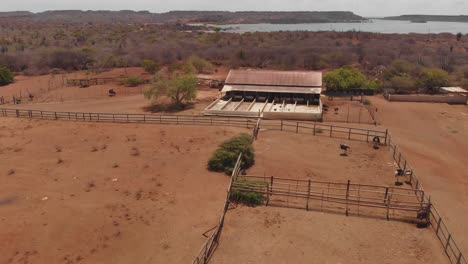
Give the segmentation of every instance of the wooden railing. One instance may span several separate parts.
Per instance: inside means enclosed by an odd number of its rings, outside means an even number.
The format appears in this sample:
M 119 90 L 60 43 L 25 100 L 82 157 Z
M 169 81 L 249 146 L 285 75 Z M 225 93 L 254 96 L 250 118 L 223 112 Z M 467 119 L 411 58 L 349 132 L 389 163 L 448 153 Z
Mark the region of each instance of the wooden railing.
M 98 113 L 72 112 L 61 112 L 34 110 L 10 109 L 0 108 L 0 116 L 8 117 L 29 118 L 51 120 L 82 121 L 91 122 L 131 123 L 167 124 L 184 125 L 199 125 L 222 126 L 228 126 L 252 128 L 256 126 L 258 119 L 252 118 L 217 117 L 188 115 L 157 115 L 135 114 Z
M 207 264 L 211 258 L 213 254 L 219 243 L 219 241 L 224 225 L 225 216 L 229 208 L 230 204 L 230 199 L 233 183 L 239 175 L 241 170 L 242 158 L 242 153 L 240 153 L 232 173 L 230 182 L 228 186 L 227 191 L 226 197 L 222 213 L 218 223 L 214 229 L 213 233 L 211 234 L 203 245 L 197 256 L 193 260 L 192 264 Z
M 355 140 L 369 142 L 373 141 L 375 137 L 378 137 L 382 144 L 387 142 L 388 130 L 376 130 L 357 128 L 346 127 L 313 122 L 296 121 L 274 120 L 269 120 L 263 119 L 261 122 L 261 128 L 297 133 L 310 134 L 318 136 L 323 136 L 346 139 L 349 140 Z
M 418 196 L 424 196 L 423 192 L 409 188 L 402 188 L 385 186 L 361 184 L 356 184 L 349 181 L 345 183 L 284 178 L 260 176 L 239 176 L 233 184 L 233 189 L 238 191 L 247 192 L 252 192 L 265 195 L 265 205 L 273 205 L 283 207 L 289 207 L 310 210 L 341 212 L 347 215 L 355 215 L 407 221 L 417 221 L 417 213 L 420 209 L 429 207 L 429 201 L 422 202 L 415 197 Z

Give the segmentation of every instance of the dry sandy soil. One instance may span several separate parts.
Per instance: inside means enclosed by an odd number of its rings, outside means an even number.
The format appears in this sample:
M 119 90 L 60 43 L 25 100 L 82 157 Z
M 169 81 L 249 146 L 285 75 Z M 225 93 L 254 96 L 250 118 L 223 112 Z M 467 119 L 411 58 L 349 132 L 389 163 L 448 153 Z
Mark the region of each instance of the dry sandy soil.
M 64 84 L 67 79 L 88 78 L 102 78 L 132 76 L 139 76 L 145 79 L 152 78 L 141 68 L 135 67 L 133 68 L 119 68 L 97 74 L 86 74 L 83 72 L 78 72 L 66 74 L 37 76 L 17 76 L 14 83 L 0 89 L 0 96 L 4 96 L 5 100 L 12 101 L 12 95 L 23 97 L 22 104 L 18 105 L 8 104 L 5 107 L 32 109 L 56 111 L 76 111 L 99 112 L 108 112 L 141 113 L 145 112 L 143 108 L 149 105 L 150 101 L 144 98 L 142 91 L 151 85 L 141 85 L 137 87 L 127 87 L 116 83 L 112 83 L 104 85 L 91 86 L 87 88 L 73 87 L 65 87 Z M 213 101 L 219 96 L 219 90 L 200 85 L 199 92 L 194 107 L 178 113 L 183 114 L 199 114 Z M 218 72 L 208 75 L 199 75 L 200 78 L 210 78 L 224 80 L 228 72 L 227 68 L 217 68 Z M 110 98 L 107 93 L 110 89 L 114 89 L 118 96 Z M 30 93 L 34 95 L 34 101 L 28 101 L 25 97 Z
M 396 168 L 388 148 L 383 146 L 379 150 L 374 149 L 372 143 L 332 138 L 325 136 L 318 136 L 266 130 L 260 132 L 258 139 L 254 144 L 256 155 L 256 164 L 247 172 L 252 175 L 269 176 L 297 179 L 310 179 L 320 181 L 347 182 L 349 179 L 353 183 L 393 186 L 395 181 L 394 173 Z M 340 148 L 340 143 L 350 145 L 351 149 L 347 157 L 339 155 L 343 152 Z
M 189 263 L 198 252 L 205 240 L 202 234 L 215 225 L 221 212 L 229 178 L 222 174 L 208 172 L 206 168 L 207 160 L 220 142 L 245 130 L 241 129 L 214 127 L 197 127 L 77 123 L 19 119 L 0 118 L 0 234 L 0 263 Z
M 355 97 L 352 102 L 349 97 L 333 97 L 332 101 L 331 98 L 327 96 L 322 96 L 321 98 L 323 104 L 328 106 L 328 111 L 324 111 L 324 114 L 323 118 L 324 122 L 356 123 L 357 124 L 374 124 L 375 122 L 369 112 L 363 104 L 359 101 L 360 97 Z M 337 111 L 334 110 L 337 109 Z
M 443 217 L 454 237 L 464 253 L 468 255 L 468 206 L 466 206 L 468 198 L 468 106 L 431 103 L 419 103 L 389 102 L 379 96 L 371 99 L 373 103 L 379 110 L 378 118 L 382 125 L 390 129 L 393 138 L 401 148 L 408 161 L 414 169 L 424 188 L 432 196 L 432 200 Z
M 252 208 L 240 206 L 228 212 L 220 244 L 212 259 L 212 264 L 257 263 L 298 263 L 351 264 L 357 263 L 414 264 L 440 264 L 449 262 L 434 234 L 431 229 L 418 229 L 414 226 L 406 223 L 353 217 L 283 208 L 265 207 Z

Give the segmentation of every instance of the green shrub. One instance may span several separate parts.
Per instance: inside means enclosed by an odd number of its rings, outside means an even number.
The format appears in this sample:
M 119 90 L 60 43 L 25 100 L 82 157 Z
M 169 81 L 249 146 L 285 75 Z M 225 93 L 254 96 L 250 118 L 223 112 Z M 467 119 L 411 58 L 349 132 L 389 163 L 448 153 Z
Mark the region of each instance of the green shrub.
M 4 86 L 14 82 L 14 74 L 6 67 L 2 66 L 1 68 L 0 66 L 0 86 Z
M 251 206 L 257 206 L 262 204 L 265 199 L 264 195 L 256 192 L 248 191 L 232 190 L 230 196 L 230 200 L 233 202 L 245 204 Z
M 371 105 L 372 103 L 370 99 L 365 99 L 363 103 L 365 105 Z
M 254 152 L 253 148 L 251 144 L 252 136 L 244 133 L 227 141 L 226 141 L 220 145 L 216 152 L 213 154 L 208 163 L 208 167 L 210 171 L 223 172 L 229 175 L 232 174 L 233 169 L 237 161 L 238 156 L 241 152 L 243 153 L 242 166 L 241 168 L 244 169 L 250 168 L 254 163 Z
M 265 199 L 265 194 L 256 192 L 255 190 L 262 190 L 267 191 L 269 186 L 268 182 L 262 181 L 258 181 L 246 179 L 242 179 L 235 181 L 235 186 L 232 191 L 230 197 L 231 201 L 238 203 L 242 203 L 250 206 L 254 206 L 261 205 Z M 249 192 L 248 190 L 250 189 L 255 189 Z M 243 189 L 245 190 L 238 190 Z
M 144 60 L 142 64 L 142 66 L 147 73 L 154 74 L 160 70 L 160 67 L 158 63 L 152 60 Z
M 122 80 L 121 81 L 120 83 L 123 85 L 125 85 L 131 87 L 135 87 L 137 86 L 145 83 L 145 79 L 144 81 L 141 77 L 136 76 L 132 76 Z

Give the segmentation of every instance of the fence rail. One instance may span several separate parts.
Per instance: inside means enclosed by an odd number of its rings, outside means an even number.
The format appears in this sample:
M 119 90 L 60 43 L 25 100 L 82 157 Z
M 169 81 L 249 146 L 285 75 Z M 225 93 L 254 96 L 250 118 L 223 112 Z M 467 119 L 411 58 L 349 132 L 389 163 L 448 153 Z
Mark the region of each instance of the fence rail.
M 271 120 L 263 119 L 261 123 L 261 127 L 266 129 L 308 134 L 319 136 L 325 136 L 353 140 L 369 142 L 373 141 L 375 137 L 378 137 L 380 142 L 385 143 L 387 142 L 388 130 L 383 131 L 379 130 L 374 130 L 355 128 L 311 122 L 277 120 Z
M 8 117 L 27 118 L 50 120 L 82 121 L 91 122 L 133 123 L 165 124 L 188 125 L 201 125 L 224 126 L 230 126 L 252 128 L 256 126 L 258 119 L 252 118 L 217 117 L 188 115 L 157 115 L 135 114 L 94 113 L 74 112 L 60 112 L 33 110 L 11 109 L 0 108 L 0 116 Z
M 388 131 L 383 131 L 363 129 L 309 122 L 276 120 L 269 120 L 256 118 L 242 117 L 227 117 L 192 115 L 158 115 L 136 114 L 95 113 L 77 112 L 59 112 L 35 110 L 0 108 L 0 116 L 8 117 L 29 118 L 49 120 L 83 121 L 90 122 L 132 123 L 165 124 L 188 125 L 234 126 L 237 127 L 256 128 L 254 132 L 256 136 L 262 127 L 265 129 L 308 134 L 369 142 L 377 136 L 381 142 L 387 142 Z
M 409 188 L 401 188 L 375 185 L 357 184 L 348 181 L 347 183 L 320 181 L 307 180 L 260 176 L 240 176 L 233 183 L 233 189 L 242 192 L 252 192 L 265 195 L 265 205 L 273 205 L 285 207 L 301 208 L 307 210 L 314 210 L 340 212 L 350 215 L 355 215 L 382 218 L 415 222 L 417 219 L 417 213 L 420 209 L 429 207 L 429 201 L 422 202 L 415 197 L 418 196 L 424 196 L 423 191 L 416 190 Z
M 227 193 L 222 213 L 219 221 L 212 234 L 211 234 L 203 245 L 197 256 L 193 260 L 192 264 L 207 264 L 211 258 L 213 254 L 219 243 L 219 241 L 224 225 L 225 216 L 229 208 L 230 203 L 230 199 L 233 183 L 237 178 L 240 173 L 241 169 L 242 157 L 242 153 L 240 153 L 232 173 L 231 178 L 229 185 L 227 189 Z
M 429 201 L 431 203 L 428 219 L 437 237 L 444 248 L 444 251 L 452 264 L 468 264 L 468 263 L 458 246 L 444 221 L 433 203 L 430 196 L 426 193 L 425 193 L 420 180 L 416 175 L 413 168 L 412 168 L 400 149 L 394 141 L 391 134 L 388 134 L 388 145 L 394 160 L 398 167 L 403 170 L 406 183 L 416 190 L 422 192 L 423 195 L 417 196 L 418 200 L 422 202 Z

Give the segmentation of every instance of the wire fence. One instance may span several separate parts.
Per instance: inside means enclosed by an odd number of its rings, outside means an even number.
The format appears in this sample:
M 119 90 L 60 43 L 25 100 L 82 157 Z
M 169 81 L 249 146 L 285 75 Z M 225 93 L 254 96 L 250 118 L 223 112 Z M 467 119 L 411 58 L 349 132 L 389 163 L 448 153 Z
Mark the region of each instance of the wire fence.
M 390 133 L 388 136 L 388 145 L 392 154 L 393 158 L 399 169 L 403 171 L 405 182 L 421 193 L 421 196 L 416 195 L 416 196 L 420 202 L 430 202 L 430 208 L 428 216 L 428 220 L 432 227 L 436 235 L 444 248 L 444 251 L 452 264 L 468 264 L 468 263 L 445 223 L 442 218 L 431 199 L 431 197 L 425 193 L 420 180 L 416 175 L 414 171 L 400 149 L 394 141 Z

